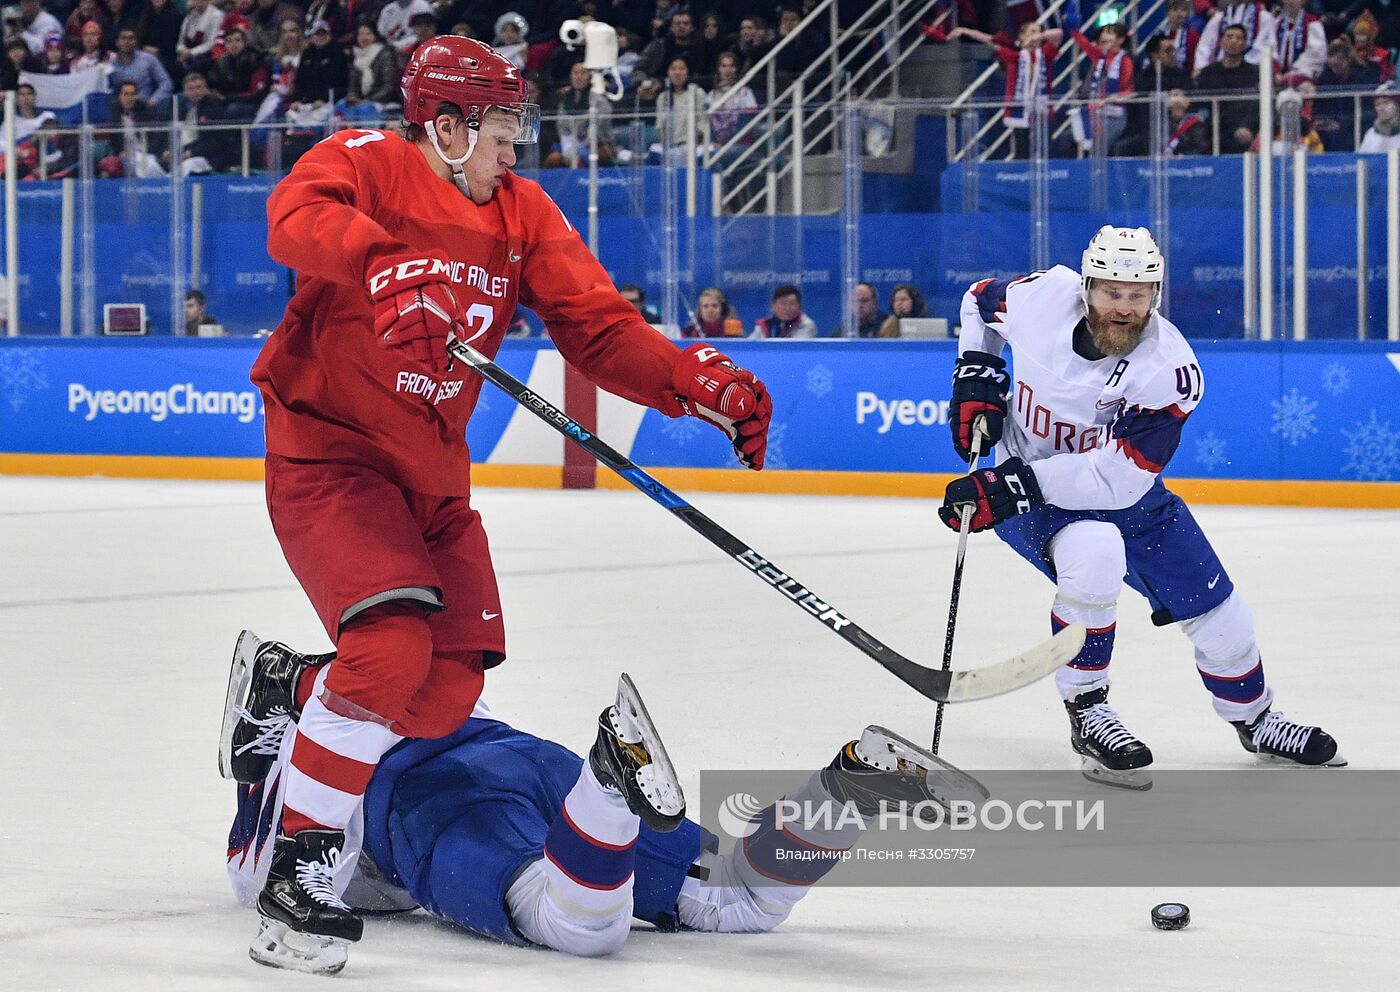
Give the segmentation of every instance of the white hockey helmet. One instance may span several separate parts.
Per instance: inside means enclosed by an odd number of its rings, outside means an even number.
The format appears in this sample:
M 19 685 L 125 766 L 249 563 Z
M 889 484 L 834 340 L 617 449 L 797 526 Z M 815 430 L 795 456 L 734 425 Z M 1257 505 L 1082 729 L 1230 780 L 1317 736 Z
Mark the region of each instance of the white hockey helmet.
M 1158 247 L 1147 228 L 1121 228 L 1105 225 L 1093 237 L 1082 255 L 1081 266 L 1084 299 L 1087 307 L 1089 289 L 1092 279 L 1102 279 L 1114 281 L 1152 283 L 1158 286 L 1151 306 L 1154 312 L 1159 304 L 1164 273 L 1164 260 Z

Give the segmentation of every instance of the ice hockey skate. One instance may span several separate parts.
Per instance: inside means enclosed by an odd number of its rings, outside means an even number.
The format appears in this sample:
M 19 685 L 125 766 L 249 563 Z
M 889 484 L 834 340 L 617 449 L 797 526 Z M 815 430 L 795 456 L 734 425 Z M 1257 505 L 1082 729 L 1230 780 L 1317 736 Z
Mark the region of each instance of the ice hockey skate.
M 219 751 L 219 771 L 223 778 L 250 784 L 265 778 L 277 755 L 287 728 L 300 715 L 295 700 L 296 683 L 304 670 L 326 664 L 334 655 L 303 655 L 276 641 L 263 642 L 251 631 L 243 630 L 237 639 L 230 668 Z
M 1258 755 L 1261 760 L 1295 766 L 1316 767 L 1344 767 L 1348 762 L 1340 752 L 1336 741 L 1320 728 L 1300 725 L 1286 719 L 1281 712 L 1265 709 L 1253 722 L 1231 721 L 1245 750 Z
M 588 754 L 589 766 L 602 785 L 619 790 L 630 808 L 648 827 L 659 832 L 674 831 L 685 816 L 685 800 L 675 771 L 658 733 L 632 680 L 625 672 L 619 679 L 615 703 L 601 713 L 596 741 Z
M 260 928 L 249 948 L 250 958 L 268 966 L 314 974 L 335 974 L 344 968 L 348 955 L 348 944 L 360 940 L 364 922 L 338 897 L 333 884 L 345 841 L 343 832 L 330 830 L 303 830 L 291 838 L 278 835 L 268 878 L 257 902 L 260 918 Z
M 1145 769 L 1154 760 L 1150 748 L 1125 728 L 1117 714 L 1107 703 L 1108 687 L 1103 687 L 1066 701 L 1065 706 L 1071 722 L 1071 745 L 1081 757 L 1081 772 L 1087 780 L 1114 787 L 1142 791 L 1152 788 L 1151 773 Z
M 863 818 L 881 814 L 882 806 L 903 806 L 912 812 L 919 804 L 933 802 L 949 813 L 954 802 L 979 805 L 990 796 L 986 788 L 974 778 L 933 753 L 882 727 L 871 725 L 864 730 L 860 738 L 843 746 L 828 767 L 821 772 L 822 785 L 840 802 L 854 805 Z

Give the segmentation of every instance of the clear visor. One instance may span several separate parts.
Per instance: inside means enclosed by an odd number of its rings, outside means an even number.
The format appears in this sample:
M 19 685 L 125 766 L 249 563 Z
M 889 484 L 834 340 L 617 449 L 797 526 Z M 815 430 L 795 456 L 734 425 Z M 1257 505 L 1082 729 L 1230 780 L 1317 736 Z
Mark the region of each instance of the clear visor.
M 537 142 L 540 130 L 541 111 L 539 104 L 524 103 L 506 106 L 496 105 L 485 110 L 479 131 L 499 141 L 517 144 L 533 144 Z

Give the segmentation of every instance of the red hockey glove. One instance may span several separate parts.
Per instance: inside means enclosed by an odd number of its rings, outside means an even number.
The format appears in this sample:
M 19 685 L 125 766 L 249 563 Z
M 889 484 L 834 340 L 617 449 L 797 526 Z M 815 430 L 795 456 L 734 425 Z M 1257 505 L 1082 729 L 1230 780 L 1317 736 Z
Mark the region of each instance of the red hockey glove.
M 980 450 L 984 454 L 1002 439 L 1007 408 L 1007 393 L 1010 383 L 1005 360 L 987 353 L 970 351 L 957 359 L 954 370 L 949 419 L 955 449 L 962 462 L 967 463 L 970 457 L 974 423 L 982 416 L 984 440 Z
M 673 371 L 673 386 L 684 411 L 721 429 L 730 439 L 738 458 L 746 467 L 756 470 L 763 468 L 772 409 L 771 399 L 763 383 L 750 372 L 736 366 L 724 355 L 708 344 L 693 344 L 683 352 Z
M 970 532 L 979 532 L 1010 518 L 1031 511 L 1045 503 L 1032 469 L 1019 458 L 1011 458 L 995 468 L 981 470 L 954 480 L 946 488 L 944 504 L 939 509 L 940 518 L 953 530 L 961 531 L 960 512 L 964 504 L 972 504 L 974 508 L 969 524 Z
M 369 269 L 368 290 L 376 306 L 375 331 L 377 341 L 385 348 L 401 350 L 414 360 L 429 366 L 435 373 L 441 375 L 451 367 L 446 348 L 449 335 L 465 336 L 461 309 L 454 296 L 449 278 L 450 262 L 440 253 L 404 253 L 384 258 Z

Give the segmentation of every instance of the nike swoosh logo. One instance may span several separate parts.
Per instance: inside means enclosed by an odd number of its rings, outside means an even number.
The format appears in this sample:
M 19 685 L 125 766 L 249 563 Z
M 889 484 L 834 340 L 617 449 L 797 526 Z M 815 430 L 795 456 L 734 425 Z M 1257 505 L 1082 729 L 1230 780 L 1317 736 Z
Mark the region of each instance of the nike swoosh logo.
M 1106 410 L 1118 405 L 1123 401 L 1119 400 L 1111 400 L 1107 402 L 1101 401 L 1096 401 L 1096 408 L 1100 410 Z
M 511 263 L 516 263 L 521 261 L 522 256 L 513 252 L 508 252 L 508 258 Z
M 1218 574 L 1208 583 L 1207 588 L 1210 589 L 1214 589 L 1218 583 L 1221 576 Z
M 482 610 L 481 616 L 484 621 L 488 621 L 500 616 L 500 612 L 492 612 L 488 610 Z

